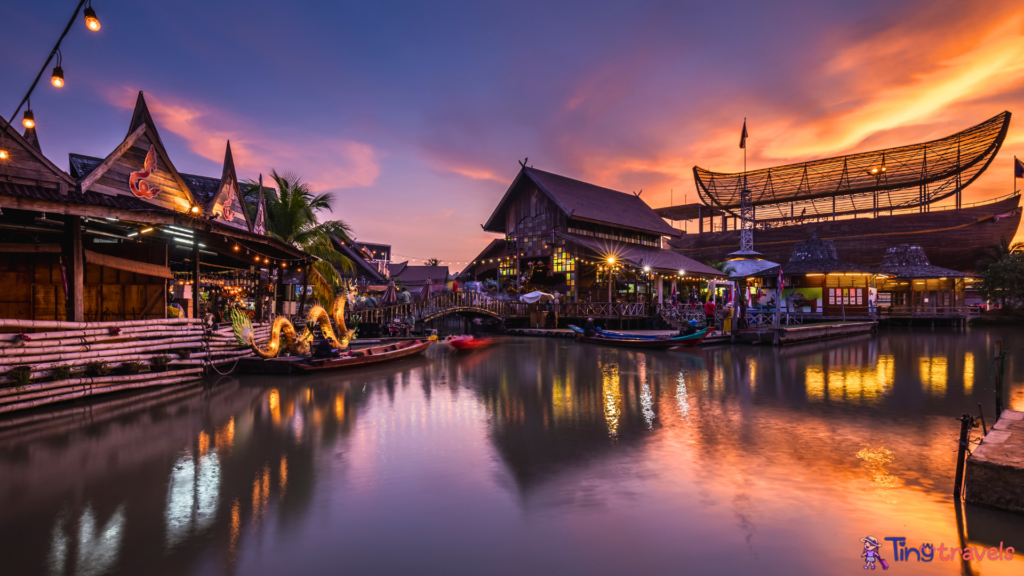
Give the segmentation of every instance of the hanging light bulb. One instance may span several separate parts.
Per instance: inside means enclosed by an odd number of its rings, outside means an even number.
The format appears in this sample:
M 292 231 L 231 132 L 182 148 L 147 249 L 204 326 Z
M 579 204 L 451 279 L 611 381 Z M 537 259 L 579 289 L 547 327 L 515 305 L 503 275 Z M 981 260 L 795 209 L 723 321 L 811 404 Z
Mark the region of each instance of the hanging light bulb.
M 35 127 L 34 115 L 31 109 L 27 109 L 24 113 L 23 122 L 23 126 L 27 129 L 31 129 Z
M 84 11 L 84 18 L 87 28 L 94 32 L 100 30 L 101 26 L 95 11 L 91 6 L 91 1 Z
M 1 148 L 0 149 L 0 160 L 5 160 L 9 159 L 9 153 L 7 149 Z
M 64 79 L 64 75 L 61 66 L 57 65 L 53 70 L 51 80 L 52 86 L 59 88 L 63 87 L 65 83 Z

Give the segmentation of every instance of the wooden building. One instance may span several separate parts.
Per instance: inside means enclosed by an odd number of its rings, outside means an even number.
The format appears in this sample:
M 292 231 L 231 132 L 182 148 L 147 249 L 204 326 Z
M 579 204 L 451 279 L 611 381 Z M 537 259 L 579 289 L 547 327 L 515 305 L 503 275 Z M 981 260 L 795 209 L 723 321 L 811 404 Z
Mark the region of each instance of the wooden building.
M 965 298 L 966 286 L 973 281 L 969 274 L 932 265 L 921 247 L 903 244 L 887 249 L 879 269 L 888 277 L 878 282 L 878 302 L 880 313 L 891 318 L 966 318 L 968 313 Z
M 762 279 L 772 290 L 764 295 L 758 304 L 774 307 L 777 303 L 784 302 L 783 310 L 820 314 L 823 318 L 869 317 L 869 301 L 876 271 L 872 268 L 840 260 L 836 249 L 832 241 L 820 239 L 813 232 L 809 239 L 797 245 L 787 263 L 754 273 L 753 277 Z M 781 269 L 785 284 L 781 299 L 778 294 L 778 278 Z
M 656 212 L 669 220 L 698 223 L 670 244 L 682 254 L 701 260 L 721 260 L 740 247 L 739 221 L 743 204 L 741 197 L 744 186 L 748 192 L 747 208 L 752 218 L 759 251 L 769 260 L 781 261 L 815 229 L 820 238 L 831 240 L 850 262 L 865 266 L 878 266 L 886 249 L 904 241 L 924 248 L 936 264 L 958 270 L 978 270 L 984 263 L 983 253 L 988 246 L 1015 236 L 1021 220 L 1020 194 L 1011 187 L 1004 196 L 968 205 L 962 202 L 962 194 L 990 165 L 999 152 L 1009 130 L 1011 113 L 1005 112 L 950 136 L 932 141 L 738 173 L 717 173 L 694 166 L 695 184 L 702 203 L 660 208 Z M 947 241 L 954 234 L 958 242 Z
M 231 270 L 253 273 L 259 268 L 297 266 L 313 261 L 311 256 L 293 247 L 251 231 L 228 146 L 222 178 L 187 177 L 177 171 L 161 141 L 157 128 L 140 92 L 126 138 L 105 159 L 71 154 L 69 175 L 44 156 L 38 146 L 9 128 L 1 144 L 8 153 L 0 166 L 0 317 L 10 319 L 88 321 L 153 319 L 166 317 L 169 286 L 175 271 L 188 272 L 197 295 L 204 275 Z M 193 316 L 199 305 L 193 297 Z
M 487 231 L 499 233 L 504 237 L 504 257 L 497 262 L 498 278 L 503 288 L 523 289 L 526 284 L 542 285 L 566 295 L 570 301 L 646 300 L 650 303 L 655 292 L 661 297 L 664 293 L 663 279 L 723 277 L 718 271 L 663 247 L 664 239 L 678 234 L 636 194 L 623 193 L 523 165 L 483 228 Z M 481 255 L 476 261 L 487 260 L 466 270 L 478 276 L 493 266 L 492 258 Z M 493 242 L 485 252 L 493 252 Z

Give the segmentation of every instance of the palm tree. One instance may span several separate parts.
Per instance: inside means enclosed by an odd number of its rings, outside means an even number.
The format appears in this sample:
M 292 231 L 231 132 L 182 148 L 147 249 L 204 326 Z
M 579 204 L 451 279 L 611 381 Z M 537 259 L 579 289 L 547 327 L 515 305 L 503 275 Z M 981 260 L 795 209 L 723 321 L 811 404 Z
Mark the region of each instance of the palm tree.
M 1013 242 L 1005 237 L 1002 237 L 998 243 L 989 245 L 985 250 L 984 255 L 992 262 L 996 262 L 1000 260 L 1005 256 L 1012 254 L 1024 253 L 1024 242 Z
M 436 258 L 429 258 L 431 259 L 427 259 L 424 263 L 425 266 L 439 266 L 440 261 Z
M 707 262 L 708 266 L 728 276 L 735 272 L 735 269 L 732 262 L 727 260 L 723 260 L 721 261 L 711 261 Z
M 307 183 L 297 176 L 289 173 L 282 175 L 273 170 L 270 175 L 278 190 L 264 189 L 267 207 L 266 222 L 268 234 L 284 243 L 292 245 L 319 259 L 307 268 L 314 295 L 323 304 L 329 306 L 344 281 L 335 266 L 348 270 L 354 269 L 353 263 L 335 248 L 332 237 L 350 244 L 350 227 L 341 220 L 328 220 L 321 222 L 317 216 L 324 210 L 330 210 L 334 196 L 330 193 L 314 194 Z M 258 201 L 258 184 L 249 180 L 244 191 L 247 200 L 255 197 Z

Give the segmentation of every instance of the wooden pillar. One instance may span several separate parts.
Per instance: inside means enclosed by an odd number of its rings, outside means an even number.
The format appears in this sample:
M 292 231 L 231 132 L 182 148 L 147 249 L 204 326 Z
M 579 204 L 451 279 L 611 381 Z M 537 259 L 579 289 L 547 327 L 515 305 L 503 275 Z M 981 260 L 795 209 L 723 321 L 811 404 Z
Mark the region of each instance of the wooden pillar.
M 65 232 L 64 261 L 66 267 L 67 285 L 66 321 L 84 322 L 84 271 L 81 217 L 74 215 L 67 215 L 65 222 Z
M 723 212 L 721 216 L 721 231 L 724 231 L 723 232 L 727 230 L 727 217 L 726 213 Z
M 698 205 L 698 233 L 701 234 L 703 233 L 703 224 L 702 207 Z
M 663 279 L 660 275 L 656 282 L 657 298 L 658 304 L 664 304 L 664 284 Z
M 192 252 L 193 268 L 192 301 L 192 318 L 199 318 L 200 283 L 199 279 L 200 275 L 200 263 L 199 238 L 197 234 L 193 234 L 193 248 Z
M 301 315 L 303 314 L 303 310 L 306 302 L 308 287 L 308 266 L 311 264 L 309 263 L 304 264 L 303 275 L 302 293 L 301 295 L 298 313 Z
M 279 267 L 277 269 L 277 281 L 275 291 L 275 300 L 276 310 L 278 315 L 284 315 L 284 309 L 285 296 L 284 287 L 284 269 Z

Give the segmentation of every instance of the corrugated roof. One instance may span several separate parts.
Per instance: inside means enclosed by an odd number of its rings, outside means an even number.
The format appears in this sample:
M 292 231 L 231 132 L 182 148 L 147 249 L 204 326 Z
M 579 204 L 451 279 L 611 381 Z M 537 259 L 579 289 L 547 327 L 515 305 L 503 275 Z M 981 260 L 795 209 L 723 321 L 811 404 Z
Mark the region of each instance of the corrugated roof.
M 570 217 L 583 220 L 660 235 L 678 236 L 679 232 L 671 227 L 649 206 L 637 195 L 620 192 L 530 167 L 523 168 L 485 225 L 485 230 L 500 231 L 504 229 L 503 217 L 505 206 L 523 175 L 527 177 Z
M 67 195 L 61 194 L 58 189 L 5 182 L 0 182 L 0 195 L 16 197 L 22 197 L 61 203 L 81 204 L 106 207 L 119 210 L 146 212 L 169 212 L 153 205 L 128 196 L 115 196 L 92 192 L 80 194 L 70 189 Z
M 671 250 L 607 240 L 567 233 L 557 232 L 558 236 L 578 244 L 595 252 L 603 257 L 613 255 L 621 261 L 626 261 L 635 266 L 649 266 L 655 269 L 674 271 L 683 270 L 688 274 L 719 277 L 724 277 L 724 274 L 706 265 Z
M 447 279 L 449 272 L 448 266 L 414 266 L 406 265 L 397 276 L 398 280 L 407 286 L 424 284 L 428 279 L 434 282 L 443 281 Z
M 658 234 L 675 236 L 679 233 L 670 226 L 649 206 L 640 197 L 633 194 L 620 192 L 533 168 L 524 168 L 524 171 L 572 217 L 617 225 Z

